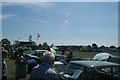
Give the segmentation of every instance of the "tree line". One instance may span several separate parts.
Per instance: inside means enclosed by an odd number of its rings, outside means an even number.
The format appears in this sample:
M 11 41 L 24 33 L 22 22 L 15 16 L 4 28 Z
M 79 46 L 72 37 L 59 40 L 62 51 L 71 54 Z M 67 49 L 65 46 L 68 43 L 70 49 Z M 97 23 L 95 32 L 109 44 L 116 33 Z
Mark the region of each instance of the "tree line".
M 103 45 L 99 47 L 98 46 L 96 43 L 91 44 L 93 45 L 82 46 L 84 45 L 77 46 L 79 45 L 67 45 L 55 46 L 59 49 L 56 50 L 61 51 L 66 50 L 64 51 L 70 50 L 78 52 L 116 52 L 120 53 L 120 46 L 117 47 L 112 45 L 109 47 L 108 47 L 104 45 Z M 54 46 L 54 44 L 49 45 L 46 43 L 48 42 L 44 42 L 42 45 L 41 43 L 38 45 L 34 45 L 38 47 L 37 48 L 39 47 L 41 49 L 47 49 L 48 46 L 50 47 Z M 2 47 L 4 44 L 10 46 L 11 44 L 11 42 L 6 38 L 4 39 L 2 39 L 1 41 L 2 43 Z

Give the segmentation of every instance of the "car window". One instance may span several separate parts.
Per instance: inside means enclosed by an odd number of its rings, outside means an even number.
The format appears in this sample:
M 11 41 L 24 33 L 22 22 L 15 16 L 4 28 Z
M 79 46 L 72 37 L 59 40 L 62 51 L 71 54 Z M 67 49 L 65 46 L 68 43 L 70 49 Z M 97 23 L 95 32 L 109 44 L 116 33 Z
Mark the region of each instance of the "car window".
M 74 73 L 79 72 L 81 73 L 84 69 L 84 67 L 76 64 L 69 64 L 69 66 L 68 64 L 62 72 L 64 72 L 64 74 L 68 74 L 68 75 L 72 76 Z
M 113 76 L 119 77 L 120 80 L 120 67 L 113 67 Z
M 40 58 L 41 58 L 43 54 L 45 51 L 36 51 L 38 50 L 34 51 L 34 54 Z
M 61 58 L 61 56 L 55 56 L 55 61 L 59 61 Z
M 99 67 L 101 68 L 97 68 L 94 73 L 92 77 L 93 80 L 110 80 L 108 79 L 112 80 L 110 79 L 111 77 L 111 73 L 112 75 L 111 68 L 112 67 Z
M 109 67 L 105 68 L 101 68 L 99 69 L 99 73 L 103 73 L 111 75 L 111 68 Z
M 104 73 L 109 74 L 111 73 L 111 67 L 98 67 L 100 68 L 96 68 L 96 72 L 100 73 Z

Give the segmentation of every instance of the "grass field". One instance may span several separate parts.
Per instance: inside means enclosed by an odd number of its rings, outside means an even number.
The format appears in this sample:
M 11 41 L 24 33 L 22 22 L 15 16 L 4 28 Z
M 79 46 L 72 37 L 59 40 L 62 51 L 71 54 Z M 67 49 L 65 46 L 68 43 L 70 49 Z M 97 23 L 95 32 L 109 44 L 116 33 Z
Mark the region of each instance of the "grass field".
M 14 60 L 7 58 L 6 59 L 6 60 L 8 68 L 8 80 L 15 80 L 15 67 Z M 96 54 L 98 53 L 94 52 L 74 52 L 75 57 L 78 57 L 84 59 L 90 59 Z M 120 56 L 120 54 L 116 53 L 109 53 L 115 56 Z M 29 74 L 27 77 L 28 80 L 29 76 Z
M 6 58 L 7 66 L 8 70 L 7 74 L 9 74 L 7 76 L 8 80 L 15 80 L 15 64 L 13 59 Z M 27 75 L 27 77 L 25 80 L 26 80 L 30 77 L 28 77 L 30 75 Z M 23 80 L 22 78 L 21 80 Z
M 98 52 L 74 52 L 74 55 L 77 57 L 85 59 L 83 58 L 87 59 L 90 59 L 94 57 Z M 120 56 L 120 52 L 119 54 L 117 53 L 109 53 L 112 55 L 116 56 Z

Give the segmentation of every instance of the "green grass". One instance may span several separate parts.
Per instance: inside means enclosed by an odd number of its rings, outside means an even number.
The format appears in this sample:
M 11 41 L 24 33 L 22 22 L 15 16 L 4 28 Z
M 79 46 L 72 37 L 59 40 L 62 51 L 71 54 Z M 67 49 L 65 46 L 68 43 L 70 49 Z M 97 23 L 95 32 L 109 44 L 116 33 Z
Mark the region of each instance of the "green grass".
M 83 58 L 83 59 L 86 58 L 91 59 L 92 58 L 97 54 L 99 53 L 97 52 L 74 52 L 74 54 L 76 57 Z M 112 55 L 116 56 L 120 56 L 120 53 L 109 53 Z
M 74 52 L 75 57 L 78 57 L 84 59 L 90 59 L 96 54 L 98 53 L 94 52 Z
M 8 77 L 8 80 L 15 80 L 15 64 L 14 64 L 14 60 L 8 58 L 6 58 L 7 66 L 8 66 L 8 76 L 7 77 Z M 74 52 L 74 55 L 75 57 L 78 57 L 83 59 L 91 59 L 95 55 L 97 54 L 97 52 Z M 120 54 L 117 53 L 109 53 L 115 56 L 120 56 Z M 60 53 L 60 52 L 57 52 L 57 53 Z M 27 77 L 27 79 L 30 77 Z M 29 76 L 29 75 L 28 75 Z
M 15 78 L 15 67 L 14 60 L 8 58 L 6 59 L 8 71 L 7 73 L 8 75 L 7 74 L 8 79 L 13 79 L 14 80 Z
M 8 70 L 7 75 L 7 79 L 10 80 L 15 80 L 15 64 L 13 59 L 6 58 L 7 68 Z M 29 78 L 28 75 L 29 76 L 28 74 L 26 80 L 27 79 Z M 22 80 L 23 80 L 23 79 L 22 78 Z

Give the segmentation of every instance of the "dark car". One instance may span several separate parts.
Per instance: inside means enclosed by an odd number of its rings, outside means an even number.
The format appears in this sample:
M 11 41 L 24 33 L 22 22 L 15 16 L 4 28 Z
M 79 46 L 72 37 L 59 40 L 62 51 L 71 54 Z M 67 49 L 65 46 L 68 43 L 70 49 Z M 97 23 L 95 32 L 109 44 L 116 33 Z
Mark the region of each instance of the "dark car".
M 48 50 L 34 50 L 32 51 L 26 51 L 26 54 L 30 54 L 38 57 L 41 58 L 42 55 L 44 55 L 42 54 Z
M 39 57 L 29 54 L 26 55 L 29 57 L 28 64 L 28 73 L 29 75 L 33 67 L 38 66 L 36 65 L 41 64 L 41 59 Z
M 108 60 L 106 61 L 116 63 L 120 64 L 120 56 L 109 56 Z
M 60 79 L 63 80 L 120 80 L 120 64 L 113 63 L 109 62 L 101 61 L 71 61 L 60 73 Z

